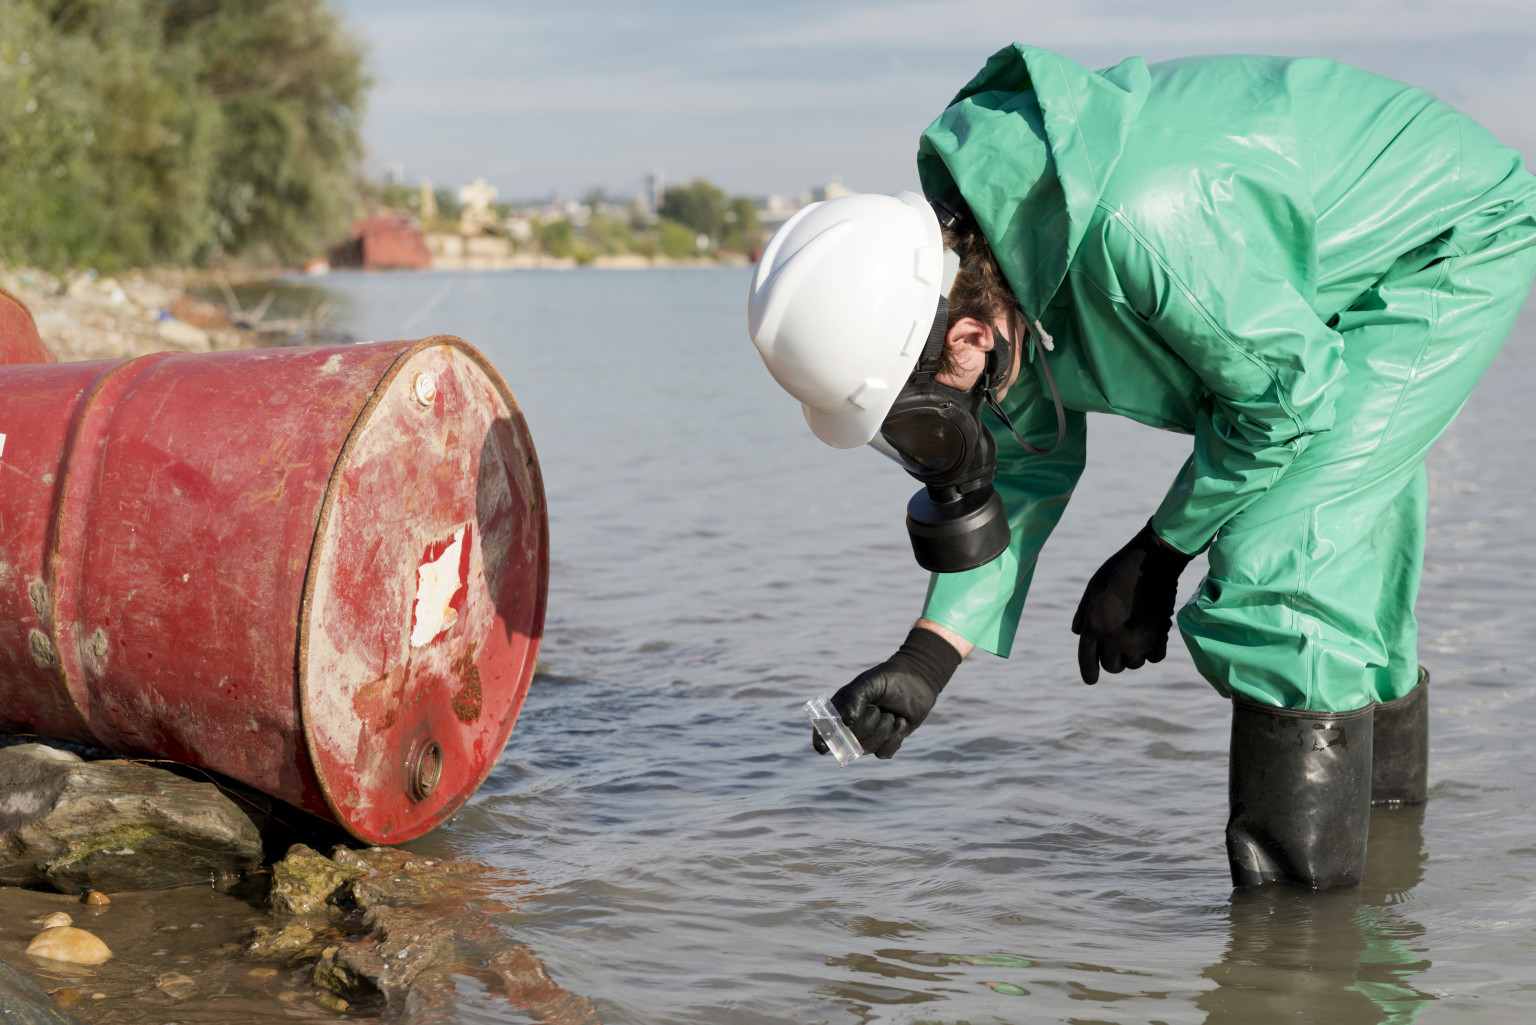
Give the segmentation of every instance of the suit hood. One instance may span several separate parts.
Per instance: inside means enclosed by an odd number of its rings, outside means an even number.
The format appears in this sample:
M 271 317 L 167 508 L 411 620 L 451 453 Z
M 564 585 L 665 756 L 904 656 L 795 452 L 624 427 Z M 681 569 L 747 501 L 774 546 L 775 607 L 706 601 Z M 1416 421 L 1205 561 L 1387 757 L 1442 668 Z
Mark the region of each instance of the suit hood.
M 1121 156 L 1128 133 L 1149 92 L 1150 79 L 1143 59 L 1133 57 L 1106 71 L 1094 72 L 1050 50 L 1015 44 L 998 51 L 921 136 L 918 155 L 919 180 L 927 197 L 963 202 L 977 220 L 1026 315 L 1035 320 L 1059 288 L 1102 193 Z

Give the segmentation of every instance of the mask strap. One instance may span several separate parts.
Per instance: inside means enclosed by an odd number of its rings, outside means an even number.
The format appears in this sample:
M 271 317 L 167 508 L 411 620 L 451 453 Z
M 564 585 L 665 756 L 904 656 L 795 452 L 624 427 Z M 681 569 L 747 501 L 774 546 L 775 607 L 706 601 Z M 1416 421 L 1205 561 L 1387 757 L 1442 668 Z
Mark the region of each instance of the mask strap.
M 948 297 L 942 293 L 938 298 L 935 316 L 931 325 L 929 334 L 915 366 L 917 373 L 930 370 L 937 365 L 939 357 L 943 350 L 948 324 Z
M 1043 354 L 1038 354 L 1041 368 L 1045 376 L 1053 402 L 1057 423 L 1057 437 L 1050 447 L 1042 450 L 1031 445 L 1023 439 L 1001 406 L 996 394 L 993 382 L 989 375 L 983 390 L 983 397 L 987 405 L 1001 420 L 1026 452 L 1038 456 L 1049 455 L 1061 445 L 1066 433 L 1066 421 L 1063 407 L 1053 375 Z M 1012 343 L 1006 334 L 999 332 L 1011 351 Z M 1036 322 L 1042 342 L 1048 337 Z M 1026 325 L 1026 333 L 1033 345 L 1033 334 Z M 1031 352 L 1032 357 L 1037 353 Z

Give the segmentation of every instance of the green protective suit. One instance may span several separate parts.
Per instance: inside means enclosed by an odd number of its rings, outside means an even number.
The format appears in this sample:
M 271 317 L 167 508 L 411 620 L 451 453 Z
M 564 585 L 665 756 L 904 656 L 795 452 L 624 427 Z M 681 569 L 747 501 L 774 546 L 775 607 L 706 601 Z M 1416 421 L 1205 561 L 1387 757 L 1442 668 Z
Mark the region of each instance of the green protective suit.
M 1039 551 L 1064 509 L 1086 458 L 1085 411 L 1109 412 L 1194 437 L 1193 452 L 1151 520 L 1160 537 L 1189 554 L 1209 547 L 1210 573 L 1177 619 L 1198 669 L 1222 693 L 1312 711 L 1344 711 L 1405 695 L 1417 682 L 1415 603 L 1425 542 L 1425 451 L 1456 414 L 1505 338 L 1536 274 L 1536 183 L 1518 156 L 1466 116 L 1419 89 L 1327 60 L 1242 56 L 1190 58 L 1148 66 L 1137 57 L 1097 74 L 1047 50 L 1015 45 L 996 54 L 922 136 L 917 164 L 926 194 L 969 205 L 1027 315 L 1054 338 L 1053 351 L 1037 346 L 1003 406 L 1028 440 L 1044 448 L 1056 437 L 1056 417 L 1038 362 L 1048 360 L 1067 410 L 1068 436 L 1048 457 L 1029 456 L 997 422 L 998 489 L 1009 512 L 1013 543 L 999 559 L 972 571 L 933 577 L 923 615 L 987 650 L 1008 655 Z

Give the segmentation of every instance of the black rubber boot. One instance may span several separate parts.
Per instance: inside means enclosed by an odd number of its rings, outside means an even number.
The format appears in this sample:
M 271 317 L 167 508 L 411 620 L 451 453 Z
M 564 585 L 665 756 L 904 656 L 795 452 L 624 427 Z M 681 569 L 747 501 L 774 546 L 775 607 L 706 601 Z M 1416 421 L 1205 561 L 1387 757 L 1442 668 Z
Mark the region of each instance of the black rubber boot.
M 1319 712 L 1283 709 L 1238 698 L 1233 701 L 1229 790 L 1230 812 L 1226 836 L 1233 881 L 1239 887 L 1281 882 L 1319 889 L 1360 883 L 1363 869 L 1371 800 L 1373 705 L 1349 712 Z
M 1399 699 L 1375 705 L 1373 734 L 1372 789 L 1372 805 L 1392 807 L 1423 804 L 1427 799 L 1428 750 L 1429 672 L 1420 666 L 1419 681 L 1413 690 Z

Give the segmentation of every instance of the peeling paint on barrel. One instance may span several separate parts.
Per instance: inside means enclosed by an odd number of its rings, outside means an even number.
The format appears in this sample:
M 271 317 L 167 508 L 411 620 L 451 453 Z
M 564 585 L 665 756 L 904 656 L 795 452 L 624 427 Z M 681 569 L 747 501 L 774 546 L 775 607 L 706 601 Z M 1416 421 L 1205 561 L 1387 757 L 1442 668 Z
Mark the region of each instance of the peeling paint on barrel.
M 51 670 L 58 665 L 58 659 L 52 642 L 48 636 L 39 629 L 33 628 L 28 633 L 29 646 L 34 660 L 39 668 Z
M 421 341 L 210 354 L 165 353 L 117 363 L 0 367 L 0 422 L 27 422 L 29 446 L 17 445 L 19 486 L 0 488 L 0 557 L 10 582 L 0 593 L 0 719 L 10 729 L 47 728 L 55 735 L 212 768 L 339 823 L 361 839 L 385 844 L 410 840 L 444 820 L 485 778 L 507 738 L 529 686 L 542 628 L 548 561 L 542 483 L 522 415 L 501 377 L 467 343 L 442 336 Z M 423 553 L 446 541 L 460 546 L 439 591 L 440 623 L 413 648 L 413 607 L 422 592 Z M 427 796 L 412 781 L 411 754 L 430 741 L 442 750 L 442 778 Z M 419 373 L 432 375 L 434 402 L 424 408 L 409 392 Z
M 41 618 L 46 618 L 47 613 L 48 593 L 46 584 L 41 580 L 32 580 L 28 586 L 28 597 L 37 615 Z

